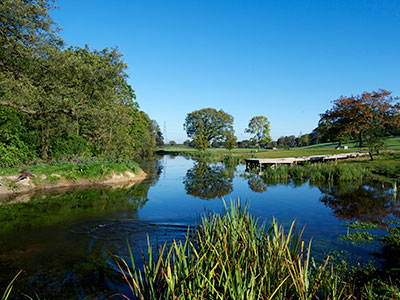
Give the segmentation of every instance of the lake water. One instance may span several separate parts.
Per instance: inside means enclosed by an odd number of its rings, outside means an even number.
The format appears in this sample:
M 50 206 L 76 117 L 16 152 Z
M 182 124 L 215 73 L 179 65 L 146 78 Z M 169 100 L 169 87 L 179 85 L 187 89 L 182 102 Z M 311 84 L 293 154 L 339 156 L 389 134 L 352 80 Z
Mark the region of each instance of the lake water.
M 198 219 L 207 211 L 223 212 L 222 196 L 228 204 L 231 199 L 249 203 L 251 213 L 269 223 L 274 218 L 287 229 L 294 219 L 299 229 L 305 226 L 304 238 L 313 240 L 312 253 L 318 260 L 337 250 L 351 262 L 367 262 L 370 258 L 369 253 L 379 249 L 378 243 L 362 243 L 355 245 L 337 238 L 347 232 L 346 222 L 359 220 L 380 224 L 383 219 L 399 217 L 400 203 L 394 199 L 391 186 L 380 183 L 348 183 L 338 186 L 313 186 L 308 183 L 264 183 L 257 174 L 247 174 L 243 165 L 227 167 L 220 163 L 214 164 L 198 162 L 182 157 L 163 156 L 156 162 L 148 162 L 143 168 L 152 177 L 142 183 L 129 188 L 106 189 L 102 188 L 78 189 L 15 196 L 0 200 L 0 291 L 0 295 L 15 274 L 22 269 L 23 273 L 18 279 L 16 289 L 34 297 L 36 292 L 41 298 L 58 299 L 80 298 L 103 299 L 115 292 L 124 292 L 126 287 L 120 283 L 110 253 L 122 256 L 128 256 L 127 240 L 134 251 L 135 260 L 142 262 L 141 249 L 147 248 L 147 237 L 152 245 L 184 238 L 189 226 L 195 226 Z M 382 234 L 380 230 L 372 230 L 378 237 Z

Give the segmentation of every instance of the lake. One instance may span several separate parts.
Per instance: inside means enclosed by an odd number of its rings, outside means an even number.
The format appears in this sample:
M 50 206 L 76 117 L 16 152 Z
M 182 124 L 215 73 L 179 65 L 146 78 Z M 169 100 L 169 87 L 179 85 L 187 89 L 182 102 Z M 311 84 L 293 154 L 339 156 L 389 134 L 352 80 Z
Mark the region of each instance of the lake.
M 84 188 L 42 192 L 31 195 L 16 195 L 0 200 L 0 293 L 19 270 L 25 270 L 18 279 L 16 289 L 34 297 L 36 292 L 41 299 L 46 298 L 68 299 L 77 298 L 103 299 L 113 293 L 126 291 L 126 287 L 122 284 L 111 255 L 128 256 L 127 241 L 133 250 L 135 259 L 140 265 L 142 261 L 141 249 L 146 249 L 148 239 L 153 246 L 177 239 L 184 239 L 189 227 L 194 227 L 201 216 L 206 212 L 222 212 L 224 207 L 223 197 L 228 205 L 231 200 L 248 203 L 251 213 L 260 218 L 260 222 L 271 222 L 274 218 L 288 229 L 294 219 L 299 230 L 305 225 L 304 240 L 312 239 L 312 254 L 319 260 L 332 253 L 353 263 L 371 260 L 370 252 L 377 251 L 380 246 L 377 242 L 353 244 L 339 239 L 340 235 L 346 235 L 348 228 L 344 226 L 347 222 L 362 221 L 381 225 L 383 220 L 400 217 L 400 202 L 395 199 L 391 185 L 379 182 L 349 182 L 339 185 L 312 185 L 307 182 L 283 182 L 265 183 L 258 174 L 251 174 L 245 171 L 245 165 L 227 166 L 221 163 L 211 163 L 196 161 L 180 156 L 163 156 L 159 160 L 143 164 L 143 168 L 151 176 L 143 182 L 128 188 Z M 379 237 L 383 233 L 380 229 L 369 230 Z

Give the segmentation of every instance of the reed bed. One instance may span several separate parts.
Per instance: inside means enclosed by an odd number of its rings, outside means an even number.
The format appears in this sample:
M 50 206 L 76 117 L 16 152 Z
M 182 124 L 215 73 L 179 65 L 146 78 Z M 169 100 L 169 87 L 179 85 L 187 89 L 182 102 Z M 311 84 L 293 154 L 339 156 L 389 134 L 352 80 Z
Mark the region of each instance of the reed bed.
M 243 208 L 239 202 L 226 206 L 223 214 L 209 214 L 203 217 L 194 233 L 189 231 L 185 242 L 174 242 L 169 247 L 165 244 L 153 253 L 152 246 L 148 245 L 148 258 L 142 268 L 136 268 L 132 253 L 129 260 L 114 256 L 115 261 L 130 290 L 130 295 L 115 293 L 114 297 L 121 296 L 126 299 L 245 299 L 351 299 L 345 292 L 348 286 L 334 272 L 333 266 L 328 266 L 329 257 L 319 265 L 310 256 L 311 240 L 306 247 L 302 237 L 303 230 L 297 231 L 294 221 L 287 232 L 274 220 L 268 228 L 265 224 L 258 224 L 258 220 L 249 214 L 247 204 Z
M 264 180 L 273 182 L 274 181 L 287 181 L 291 179 L 299 181 L 304 181 L 308 180 L 312 183 L 329 182 L 334 182 L 362 180 L 370 176 L 370 172 L 364 167 L 360 165 L 348 164 L 340 164 L 336 165 L 330 164 L 307 164 L 303 166 L 296 165 L 292 167 L 284 166 L 280 166 L 275 169 L 267 168 L 263 170 L 263 176 Z

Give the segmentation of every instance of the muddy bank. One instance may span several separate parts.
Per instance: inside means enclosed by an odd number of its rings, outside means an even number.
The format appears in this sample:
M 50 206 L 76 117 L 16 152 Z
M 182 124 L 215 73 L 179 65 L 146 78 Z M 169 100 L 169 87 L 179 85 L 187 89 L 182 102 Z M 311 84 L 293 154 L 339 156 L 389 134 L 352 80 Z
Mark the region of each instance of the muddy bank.
M 35 176 L 31 178 L 27 178 L 17 181 L 20 175 L 0 176 L 0 197 L 18 193 L 28 193 L 40 190 L 55 189 L 79 186 L 96 186 L 123 187 L 128 187 L 141 182 L 145 179 L 147 175 L 144 171 L 141 170 L 136 174 L 131 171 L 126 171 L 118 174 L 114 172 L 107 176 L 102 178 L 82 178 L 75 180 L 62 178 L 59 174 L 51 174 L 51 181 L 48 181 L 47 175 L 39 174 L 32 174 Z

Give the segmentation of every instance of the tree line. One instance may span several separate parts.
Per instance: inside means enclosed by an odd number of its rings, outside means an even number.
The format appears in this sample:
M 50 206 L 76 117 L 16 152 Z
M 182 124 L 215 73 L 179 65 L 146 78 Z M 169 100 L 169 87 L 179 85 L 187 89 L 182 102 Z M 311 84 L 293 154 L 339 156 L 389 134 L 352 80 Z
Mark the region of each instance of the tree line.
M 287 148 L 300 147 L 329 142 L 338 142 L 339 147 L 346 141 L 359 141 L 359 147 L 368 146 L 371 152 L 380 150 L 383 146 L 383 137 L 400 134 L 400 108 L 399 97 L 392 96 L 390 91 L 381 89 L 377 91 L 365 92 L 360 95 L 353 95 L 349 97 L 342 96 L 338 99 L 333 101 L 333 107 L 320 115 L 318 126 L 310 134 L 301 134 L 297 137 L 293 135 L 289 136 L 283 136 L 273 142 L 270 136 L 270 123 L 266 116 L 255 116 L 250 120 L 245 132 L 252 134 L 251 139 L 238 142 L 233 129 L 233 116 L 221 110 L 218 111 L 212 108 L 201 109 L 188 114 L 184 124 L 187 135 L 193 140 L 187 140 L 183 143 L 203 151 L 209 147 L 224 147 L 230 150 L 236 147 L 243 148 Z
M 127 66 L 123 60 L 123 54 L 116 48 L 107 48 L 100 50 L 92 50 L 88 47 L 67 47 L 50 15 L 50 10 L 55 7 L 52 0 L 2 0 L 0 4 L 0 166 L 9 166 L 38 160 L 65 159 L 87 156 L 130 158 L 148 156 L 155 149 L 156 143 L 162 141 L 162 135 L 158 124 L 139 108 L 134 91 L 128 83 Z

